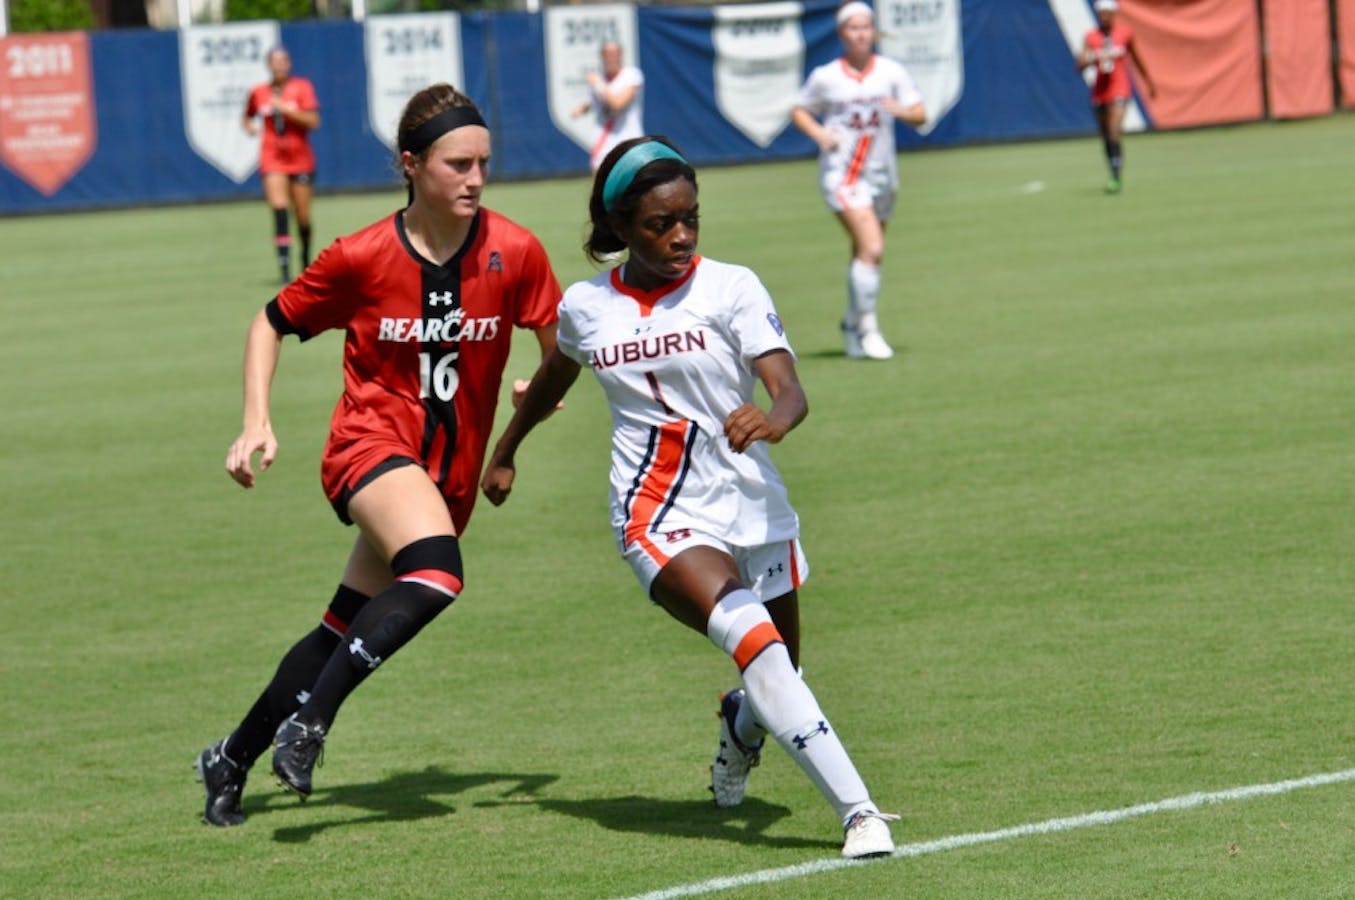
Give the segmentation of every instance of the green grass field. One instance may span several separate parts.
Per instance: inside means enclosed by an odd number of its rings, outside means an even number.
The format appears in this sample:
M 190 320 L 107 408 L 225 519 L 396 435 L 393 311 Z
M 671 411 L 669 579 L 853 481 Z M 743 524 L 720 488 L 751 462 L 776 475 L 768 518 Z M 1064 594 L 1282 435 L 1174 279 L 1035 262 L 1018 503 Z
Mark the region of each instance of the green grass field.
M 238 722 L 290 641 L 314 624 L 339 575 L 352 535 L 335 521 L 318 487 L 318 456 L 339 382 L 339 337 L 286 345 L 273 406 L 282 455 L 254 492 L 240 491 L 221 468 L 239 423 L 239 364 L 246 321 L 273 293 L 266 209 L 251 203 L 0 220 L 3 385 L 0 778 L 0 895 L 19 897 L 623 897 L 733 876 L 723 897 L 1347 897 L 1355 894 L 1355 780 L 1152 813 L 1114 824 L 1021 836 L 755 884 L 747 874 L 835 859 L 842 837 L 828 806 L 781 751 L 769 750 L 742 809 L 717 811 L 705 794 L 717 693 L 733 684 L 731 663 L 645 602 L 612 545 L 605 514 L 608 419 L 599 391 L 587 376 L 523 451 L 514 499 L 499 510 L 482 503 L 466 536 L 467 594 L 344 706 L 308 804 L 283 795 L 260 765 L 246 792 L 244 828 L 207 829 L 190 761 Z M 909 154 L 885 267 L 882 321 L 901 354 L 882 365 L 843 360 L 838 335 L 847 243 L 819 200 L 811 161 L 702 171 L 704 254 L 754 266 L 772 291 L 796 347 L 812 413 L 775 453 L 801 515 L 813 574 L 803 594 L 805 672 L 881 805 L 905 815 L 894 834 L 905 845 L 1325 773 L 1355 773 L 1355 259 L 1350 167 L 1355 117 L 1129 138 L 1126 192 L 1107 198 L 1099 146 L 1093 139 Z M 491 185 L 486 201 L 540 233 L 564 283 L 592 273 L 579 251 L 587 185 L 580 180 Z M 319 198 L 316 227 L 323 241 L 366 224 L 399 203 L 390 194 Z M 528 376 L 534 350 L 521 341 L 510 374 Z

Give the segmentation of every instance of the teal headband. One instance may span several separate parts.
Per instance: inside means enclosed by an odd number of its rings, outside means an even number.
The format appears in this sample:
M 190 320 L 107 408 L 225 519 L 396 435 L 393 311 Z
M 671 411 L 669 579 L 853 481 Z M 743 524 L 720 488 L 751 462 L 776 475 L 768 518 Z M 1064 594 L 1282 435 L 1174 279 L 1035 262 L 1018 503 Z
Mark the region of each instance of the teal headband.
M 649 163 L 662 159 L 671 159 L 687 164 L 683 156 L 664 143 L 655 140 L 634 145 L 619 158 L 609 173 L 605 181 L 602 194 L 603 208 L 610 213 L 620 197 L 629 188 L 638 172 Z

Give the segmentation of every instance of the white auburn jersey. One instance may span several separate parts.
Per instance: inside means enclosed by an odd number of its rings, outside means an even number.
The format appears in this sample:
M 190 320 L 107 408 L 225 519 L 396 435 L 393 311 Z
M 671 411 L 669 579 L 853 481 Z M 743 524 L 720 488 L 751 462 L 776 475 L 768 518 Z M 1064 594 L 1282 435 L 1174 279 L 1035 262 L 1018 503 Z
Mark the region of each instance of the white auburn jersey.
M 624 66 L 606 85 L 606 91 L 619 91 L 633 86 L 636 90 L 632 101 L 620 111 L 613 112 L 598 91 L 590 88 L 590 101 L 593 106 L 596 130 L 593 146 L 590 150 L 590 164 L 595 171 L 609 152 L 620 142 L 643 135 L 643 108 L 644 76 L 640 69 L 633 66 Z
M 820 175 L 825 190 L 830 191 L 866 178 L 881 182 L 891 190 L 897 189 L 897 167 L 894 135 L 895 119 L 886 107 L 885 99 L 892 98 L 905 108 L 923 100 L 910 74 L 899 62 L 877 54 L 873 56 L 863 72 L 855 72 L 842 57 L 815 68 L 801 88 L 795 104 L 811 113 L 839 137 L 835 150 L 820 153 Z
M 690 529 L 716 536 L 739 548 L 798 538 L 798 519 L 764 441 L 758 441 L 741 454 L 731 450 L 722 425 L 730 412 L 752 399 L 756 378 L 752 361 L 771 350 L 792 351 L 767 290 L 750 269 L 697 256 L 685 277 L 648 294 L 621 284 L 620 267 L 568 287 L 559 306 L 558 346 L 561 352 L 594 372 L 607 397 L 613 422 L 610 492 L 611 521 L 622 550 L 637 541 L 657 543 Z

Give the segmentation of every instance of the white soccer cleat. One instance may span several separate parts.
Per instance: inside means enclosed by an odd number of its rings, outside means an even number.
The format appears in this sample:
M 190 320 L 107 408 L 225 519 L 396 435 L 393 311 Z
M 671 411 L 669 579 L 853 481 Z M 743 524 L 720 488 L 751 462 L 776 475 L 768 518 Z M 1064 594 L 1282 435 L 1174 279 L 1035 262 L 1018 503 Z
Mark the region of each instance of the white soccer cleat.
M 759 764 L 762 741 L 755 747 L 749 747 L 738 740 L 733 726 L 739 709 L 746 698 L 743 689 L 735 689 L 723 695 L 718 716 L 720 723 L 719 747 L 711 768 L 711 789 L 717 807 L 731 807 L 739 805 L 744 799 L 751 769 Z
M 894 357 L 894 351 L 878 331 L 866 331 L 861 334 L 859 339 L 860 343 L 861 355 L 867 358 L 877 360 L 886 360 Z
M 895 848 L 888 822 L 899 820 L 900 816 L 868 810 L 854 814 L 847 822 L 844 829 L 845 833 L 842 857 L 852 859 L 886 856 L 892 854 Z

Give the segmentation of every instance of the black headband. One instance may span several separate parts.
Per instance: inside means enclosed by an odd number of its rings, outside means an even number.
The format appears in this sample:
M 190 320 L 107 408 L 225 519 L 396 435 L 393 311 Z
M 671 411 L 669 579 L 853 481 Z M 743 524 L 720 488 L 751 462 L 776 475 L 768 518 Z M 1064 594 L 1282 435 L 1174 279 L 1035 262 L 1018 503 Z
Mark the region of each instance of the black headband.
M 473 125 L 487 127 L 477 108 L 472 105 L 450 107 L 415 128 L 409 136 L 405 145 L 401 149 L 416 155 L 420 154 L 446 133 L 461 127 Z

